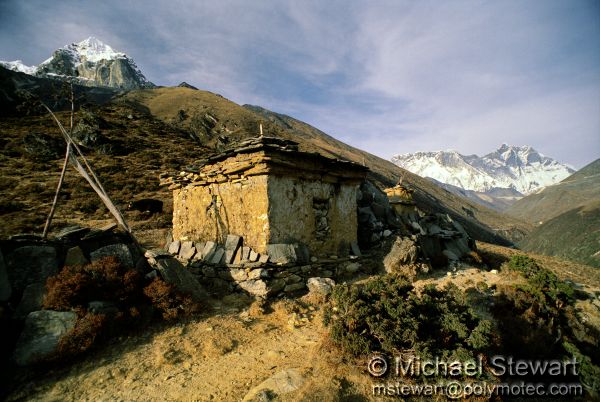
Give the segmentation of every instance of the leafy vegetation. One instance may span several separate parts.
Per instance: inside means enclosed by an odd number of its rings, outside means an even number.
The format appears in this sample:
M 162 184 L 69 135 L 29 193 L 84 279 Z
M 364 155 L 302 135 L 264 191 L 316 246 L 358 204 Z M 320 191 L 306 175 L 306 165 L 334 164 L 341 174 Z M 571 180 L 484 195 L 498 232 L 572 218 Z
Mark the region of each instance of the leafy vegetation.
M 569 359 L 574 356 L 581 363 L 579 378 L 591 395 L 597 395 L 599 390 L 600 366 L 599 330 L 580 317 L 575 307 L 578 295 L 571 284 L 564 282 L 534 259 L 521 255 L 514 255 L 502 267 L 523 277 L 524 281 L 516 280 L 514 284 L 488 286 L 485 282 L 471 283 L 472 287 L 463 292 L 452 283 L 440 290 L 429 284 L 418 293 L 405 278 L 394 276 L 382 276 L 361 284 L 335 286 L 324 316 L 325 324 L 329 327 L 331 341 L 351 356 L 360 356 L 374 352 L 395 355 L 409 351 L 422 359 L 435 358 L 466 361 L 479 355 L 490 356 L 498 354 L 524 359 Z M 489 306 L 488 312 L 480 316 L 474 312 L 483 306 Z M 491 313 L 493 320 L 480 318 Z
M 166 283 L 161 279 L 155 278 L 150 282 L 141 275 L 139 271 L 122 267 L 115 257 L 107 257 L 83 266 L 66 266 L 56 275 L 47 280 L 47 293 L 43 302 L 43 308 L 59 311 L 76 311 L 78 318 L 75 327 L 68 335 L 62 338 L 56 354 L 50 359 L 60 360 L 74 356 L 86 351 L 110 336 L 120 333 L 130 328 L 138 328 L 149 321 L 154 310 L 165 320 L 171 320 L 198 312 L 200 307 L 187 295 L 177 292 L 172 285 Z
M 360 355 L 375 351 L 379 351 L 391 354 L 403 350 L 413 350 L 423 357 L 431 356 L 453 358 L 458 356 L 473 358 L 475 353 L 488 349 L 492 340 L 493 324 L 489 321 L 480 319 L 469 305 L 464 293 L 452 284 L 441 290 L 429 285 L 418 295 L 410 283 L 402 277 L 390 276 L 382 276 L 362 285 L 341 285 L 336 287 L 332 295 L 332 302 L 325 312 L 325 324 L 331 327 L 331 339 L 344 350 L 353 355 Z
M 526 278 L 528 283 L 525 287 L 521 286 L 520 288 L 540 298 L 539 302 L 552 303 L 552 304 L 565 303 L 572 304 L 574 300 L 574 290 L 573 286 L 561 280 L 552 272 L 542 267 L 533 259 L 524 255 L 514 255 L 508 263 L 509 268 L 519 272 Z M 540 300 L 544 298 L 547 300 Z

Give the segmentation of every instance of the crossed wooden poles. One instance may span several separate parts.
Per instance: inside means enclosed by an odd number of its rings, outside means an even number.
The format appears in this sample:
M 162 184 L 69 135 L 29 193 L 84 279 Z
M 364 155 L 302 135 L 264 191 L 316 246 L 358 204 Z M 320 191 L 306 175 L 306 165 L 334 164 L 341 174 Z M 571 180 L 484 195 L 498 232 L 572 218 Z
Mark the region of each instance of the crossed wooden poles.
M 69 160 L 81 176 L 85 178 L 98 195 L 102 201 L 124 230 L 131 234 L 131 230 L 120 211 L 115 205 L 110 198 L 87 160 L 76 143 L 72 139 L 74 114 L 74 98 L 73 89 L 71 85 L 71 107 L 70 128 L 68 132 L 48 106 L 41 101 L 42 106 L 49 112 L 58 126 L 67 144 L 65 157 L 61 173 L 52 205 L 50 212 L 46 221 L 42 237 L 46 239 L 51 222 L 55 212 L 58 201 L 59 195 L 64 179 Z M 79 159 L 79 158 L 83 161 L 83 166 Z

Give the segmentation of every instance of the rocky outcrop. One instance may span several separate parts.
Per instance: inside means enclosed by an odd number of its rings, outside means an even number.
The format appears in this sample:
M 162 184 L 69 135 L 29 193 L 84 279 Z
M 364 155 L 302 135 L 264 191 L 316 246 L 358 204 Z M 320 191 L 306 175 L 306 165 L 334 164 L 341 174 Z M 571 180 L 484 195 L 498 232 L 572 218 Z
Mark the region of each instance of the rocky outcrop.
M 1 62 L 5 67 L 10 69 L 39 77 L 59 79 L 67 79 L 79 85 L 105 87 L 126 90 L 155 87 L 156 86 L 146 79 L 133 60 L 125 54 L 114 50 L 94 37 L 90 37 L 86 40 L 68 45 L 55 51 L 49 59 L 37 66 L 28 67 L 9 62 Z
M 54 353 L 62 337 L 70 331 L 75 325 L 77 317 L 74 312 L 63 312 L 44 310 L 30 313 L 25 320 L 25 326 L 21 334 L 14 352 L 14 359 L 18 365 L 24 366 L 42 361 Z

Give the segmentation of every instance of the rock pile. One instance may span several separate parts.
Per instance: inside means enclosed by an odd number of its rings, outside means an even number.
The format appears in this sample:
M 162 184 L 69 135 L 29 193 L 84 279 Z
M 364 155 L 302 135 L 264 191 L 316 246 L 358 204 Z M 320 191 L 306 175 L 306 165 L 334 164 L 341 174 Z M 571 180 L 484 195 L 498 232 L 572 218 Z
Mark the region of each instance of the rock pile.
M 358 241 L 361 247 L 367 248 L 380 243 L 382 239 L 391 235 L 392 231 L 403 230 L 403 225 L 396 215 L 388 200 L 387 195 L 369 181 L 366 181 L 361 184 L 357 202 L 358 208 L 357 212 L 358 220 Z
M 160 273 L 164 265 L 179 266 L 178 270 L 185 270 L 193 274 L 194 281 L 210 290 L 214 294 L 221 294 L 239 291 L 244 291 L 256 297 L 263 298 L 283 295 L 306 291 L 307 284 L 317 286 L 317 282 L 325 284 L 320 288 L 332 287 L 334 283 L 333 278 L 347 278 L 363 273 L 372 273 L 372 267 L 359 263 L 357 255 L 342 259 L 335 256 L 326 259 L 311 257 L 306 247 L 296 244 L 271 244 L 267 246 L 268 253 L 259 254 L 245 245 L 242 236 L 230 234 L 223 245 L 213 242 L 171 241 L 164 250 L 150 250 L 146 252 L 147 261 Z M 354 251 L 360 254 L 359 246 L 354 243 Z M 177 281 L 171 282 L 177 285 Z
M 100 229 L 92 229 L 75 226 L 64 228 L 55 239 L 44 240 L 31 235 L 18 235 L 0 242 L 0 300 L 3 304 L 2 319 L 12 319 L 11 323 L 22 322 L 24 326 L 13 355 L 17 364 L 25 365 L 37 362 L 53 353 L 63 335 L 73 328 L 77 318 L 75 312 L 60 312 L 42 309 L 42 304 L 46 291 L 46 282 L 49 277 L 58 273 L 61 267 L 87 264 L 107 256 L 115 256 L 123 266 L 131 268 L 145 264 L 145 260 L 134 241 L 127 233 L 113 232 L 117 225 L 110 225 Z M 91 303 L 96 310 L 111 309 L 101 301 Z

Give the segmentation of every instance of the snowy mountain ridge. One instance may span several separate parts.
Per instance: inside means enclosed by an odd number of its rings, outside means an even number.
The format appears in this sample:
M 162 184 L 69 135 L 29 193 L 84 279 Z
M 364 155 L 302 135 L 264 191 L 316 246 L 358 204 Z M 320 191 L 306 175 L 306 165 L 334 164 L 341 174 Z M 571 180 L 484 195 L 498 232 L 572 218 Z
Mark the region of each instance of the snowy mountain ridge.
M 465 189 L 481 192 L 486 192 L 496 188 L 506 188 L 513 189 L 522 194 L 534 192 L 546 186 L 557 183 L 572 174 L 575 170 L 568 166 L 541 154 L 530 146 L 510 146 L 503 143 L 500 148 L 482 157 L 475 155 L 463 155 L 455 151 L 420 152 L 395 156 L 390 160 L 397 165 L 423 177 L 429 177 L 441 182 Z
M 73 79 L 79 84 L 89 86 L 99 86 L 123 89 L 154 87 L 152 83 L 148 81 L 132 59 L 128 57 L 125 53 L 116 51 L 110 46 L 92 36 L 80 42 L 69 44 L 53 52 L 52 56 L 37 66 L 27 66 L 19 60 L 8 62 L 0 61 L 0 65 L 8 69 L 39 77 L 66 79 Z

